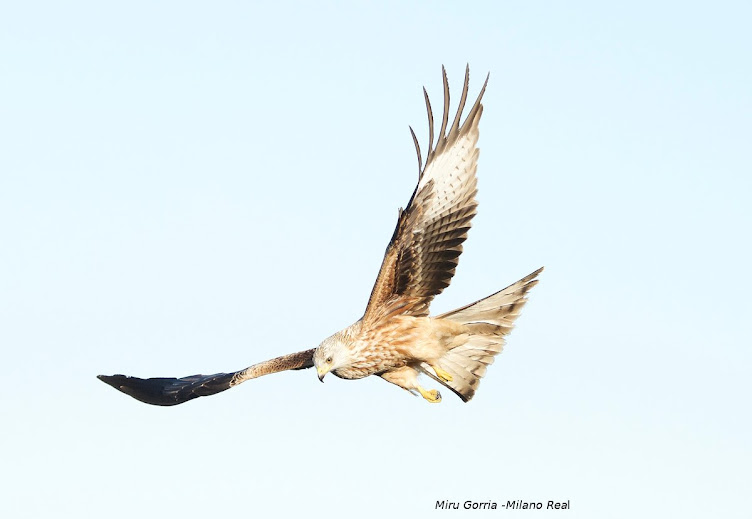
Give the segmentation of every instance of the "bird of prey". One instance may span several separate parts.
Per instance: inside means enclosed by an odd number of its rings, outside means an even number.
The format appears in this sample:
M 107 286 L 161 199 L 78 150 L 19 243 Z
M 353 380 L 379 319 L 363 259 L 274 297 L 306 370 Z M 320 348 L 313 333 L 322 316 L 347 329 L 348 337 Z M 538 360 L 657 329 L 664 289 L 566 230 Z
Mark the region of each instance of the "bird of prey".
M 449 126 L 449 88 L 446 73 L 442 66 L 444 98 L 441 125 L 436 140 L 433 114 L 427 91 L 423 89 L 429 124 L 428 150 L 424 164 L 416 134 L 410 129 L 418 158 L 419 180 L 405 210 L 399 209 L 398 220 L 362 319 L 326 339 L 316 348 L 275 358 L 236 372 L 173 378 L 142 379 L 120 375 L 98 377 L 105 382 L 140 401 L 157 405 L 176 405 L 201 396 L 212 395 L 256 377 L 277 372 L 315 367 L 320 381 L 329 373 L 344 379 L 357 379 L 374 374 L 434 404 L 442 400 L 438 390 L 424 388 L 418 381 L 419 374 L 424 374 L 451 390 L 467 403 L 473 397 L 487 368 L 502 349 L 527 299 L 527 293 L 536 284 L 541 268 L 504 289 L 476 302 L 437 316 L 429 316 L 430 303 L 451 281 L 476 208 L 479 123 L 483 109 L 481 101 L 488 82 L 488 77 L 464 121 L 460 124 L 468 93 L 469 73 L 467 69 L 456 115 Z

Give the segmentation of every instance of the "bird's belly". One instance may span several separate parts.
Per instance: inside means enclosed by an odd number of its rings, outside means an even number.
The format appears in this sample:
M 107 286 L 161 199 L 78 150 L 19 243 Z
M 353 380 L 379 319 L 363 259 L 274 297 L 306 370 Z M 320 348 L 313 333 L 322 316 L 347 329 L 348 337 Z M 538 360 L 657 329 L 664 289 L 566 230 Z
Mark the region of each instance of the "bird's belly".
M 366 359 L 347 367 L 336 369 L 333 373 L 336 377 L 353 380 L 364 378 L 368 376 L 403 367 L 407 364 L 407 360 L 396 356 L 391 356 L 387 358 L 380 356 L 376 358 Z
M 348 368 L 340 369 L 331 372 L 336 376 L 343 379 L 354 380 L 364 378 L 376 372 L 374 371 L 362 369 Z

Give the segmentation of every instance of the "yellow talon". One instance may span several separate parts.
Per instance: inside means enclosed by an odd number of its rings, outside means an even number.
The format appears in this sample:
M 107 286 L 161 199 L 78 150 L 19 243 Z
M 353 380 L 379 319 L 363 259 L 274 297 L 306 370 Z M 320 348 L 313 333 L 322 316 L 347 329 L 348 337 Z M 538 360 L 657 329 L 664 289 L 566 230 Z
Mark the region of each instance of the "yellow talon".
M 432 366 L 432 367 L 436 374 L 438 378 L 446 382 L 449 382 L 453 380 L 453 378 L 449 373 L 442 369 L 434 366 Z
M 420 393 L 422 397 L 431 403 L 437 403 L 441 402 L 441 396 L 438 390 L 426 390 L 419 386 L 417 389 Z

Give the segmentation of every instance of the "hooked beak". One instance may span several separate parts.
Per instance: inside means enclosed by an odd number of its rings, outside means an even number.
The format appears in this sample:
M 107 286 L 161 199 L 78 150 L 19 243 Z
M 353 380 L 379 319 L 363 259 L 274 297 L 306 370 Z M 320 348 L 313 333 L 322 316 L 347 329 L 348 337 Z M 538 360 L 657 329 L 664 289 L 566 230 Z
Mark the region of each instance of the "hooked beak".
M 324 378 L 327 373 L 327 371 L 325 368 L 319 367 L 317 365 L 317 374 L 319 379 L 323 384 L 324 380 Z

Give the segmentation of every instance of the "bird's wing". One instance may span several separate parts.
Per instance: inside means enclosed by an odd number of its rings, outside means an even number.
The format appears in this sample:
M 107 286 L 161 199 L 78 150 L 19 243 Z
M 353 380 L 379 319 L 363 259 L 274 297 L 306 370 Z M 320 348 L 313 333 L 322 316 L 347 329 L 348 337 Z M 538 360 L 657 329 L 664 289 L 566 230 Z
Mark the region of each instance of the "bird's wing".
M 419 181 L 405 210 L 400 210 L 397 225 L 387 249 L 364 315 L 363 320 L 378 319 L 394 314 L 427 315 L 430 303 L 451 281 L 472 219 L 476 212 L 476 183 L 478 127 L 483 108 L 481 102 L 489 77 L 461 126 L 460 121 L 468 93 L 469 67 L 467 71 L 457 113 L 447 132 L 449 113 L 449 89 L 446 73 L 443 67 L 444 105 L 441 128 L 434 147 L 434 121 L 428 94 L 424 91 L 429 124 L 429 145 L 424 168 L 417 138 L 411 128 L 419 163 Z
M 99 375 L 98 378 L 116 389 L 144 403 L 162 406 L 168 406 L 177 405 L 199 397 L 212 395 L 228 389 L 248 380 L 262 376 L 283 371 L 305 369 L 314 366 L 313 357 L 314 349 L 289 354 L 259 363 L 242 370 L 230 373 L 221 373 L 210 375 L 194 375 L 181 378 L 154 378 L 144 379 L 122 375 Z

